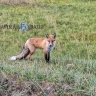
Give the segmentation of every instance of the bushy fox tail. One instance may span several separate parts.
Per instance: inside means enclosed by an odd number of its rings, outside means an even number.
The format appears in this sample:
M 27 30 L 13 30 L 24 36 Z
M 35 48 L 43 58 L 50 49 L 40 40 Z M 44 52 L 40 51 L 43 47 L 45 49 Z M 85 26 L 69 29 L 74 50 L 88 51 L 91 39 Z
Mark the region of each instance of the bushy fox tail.
M 10 58 L 8 59 L 11 60 L 15 60 L 20 59 L 18 60 L 23 59 L 25 59 L 30 52 L 29 48 L 26 46 L 24 46 L 22 51 L 19 55 L 15 56 L 13 56 Z

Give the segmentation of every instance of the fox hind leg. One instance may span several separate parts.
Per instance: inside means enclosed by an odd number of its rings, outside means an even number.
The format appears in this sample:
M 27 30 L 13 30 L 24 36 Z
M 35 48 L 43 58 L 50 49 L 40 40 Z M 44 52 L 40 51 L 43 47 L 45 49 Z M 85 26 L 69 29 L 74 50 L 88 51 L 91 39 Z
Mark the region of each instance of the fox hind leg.
M 30 59 L 31 55 L 35 52 L 36 48 L 33 46 L 32 46 L 29 53 L 26 58 L 26 59 Z

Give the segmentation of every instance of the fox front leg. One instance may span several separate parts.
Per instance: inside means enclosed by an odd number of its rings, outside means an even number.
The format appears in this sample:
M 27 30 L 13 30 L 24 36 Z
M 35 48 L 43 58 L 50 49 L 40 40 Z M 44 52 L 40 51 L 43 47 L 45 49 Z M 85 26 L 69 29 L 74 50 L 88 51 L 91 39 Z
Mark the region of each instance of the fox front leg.
M 44 56 L 47 63 L 51 62 L 50 61 L 50 52 L 44 52 Z

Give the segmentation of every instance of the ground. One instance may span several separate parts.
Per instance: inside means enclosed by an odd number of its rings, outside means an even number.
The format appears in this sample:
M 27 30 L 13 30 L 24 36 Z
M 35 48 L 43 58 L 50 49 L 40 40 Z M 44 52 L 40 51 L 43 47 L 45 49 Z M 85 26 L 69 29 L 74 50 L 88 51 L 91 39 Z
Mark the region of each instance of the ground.
M 0 72 L 3 74 L 0 74 L 1 78 L 0 76 L 0 85 L 1 83 L 0 87 L 2 87 L 2 89 L 0 89 L 0 96 L 56 96 L 56 93 L 57 94 L 57 96 L 63 96 L 63 95 L 66 96 L 70 96 L 68 95 L 72 96 L 71 95 L 72 88 L 67 84 L 65 84 L 62 80 L 61 84 L 60 84 L 53 82 L 39 81 L 38 83 L 34 81 L 26 80 L 28 79 L 23 79 L 19 78 L 17 74 L 16 74 L 13 76 L 6 76 L 4 72 Z M 64 94 L 60 94 L 63 92 L 59 92 L 60 90 L 59 89 L 63 90 L 62 89 L 66 92 Z M 57 93 L 58 92 L 58 95 Z

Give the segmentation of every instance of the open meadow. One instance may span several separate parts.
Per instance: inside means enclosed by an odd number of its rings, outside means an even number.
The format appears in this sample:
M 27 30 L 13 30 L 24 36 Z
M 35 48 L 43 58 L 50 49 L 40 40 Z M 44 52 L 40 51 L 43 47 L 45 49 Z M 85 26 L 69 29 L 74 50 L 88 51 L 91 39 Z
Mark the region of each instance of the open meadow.
M 24 0 L 27 2 L 23 2 L 23 1 L 18 3 L 18 0 L 14 1 L 14 5 L 12 1 L 8 2 L 8 0 L 1 0 L 0 3 L 0 96 L 96 96 L 96 1 L 94 0 L 57 0 L 55 3 L 55 0 L 32 0 L 34 1 L 28 0 Z M 37 37 L 45 37 L 46 34 L 54 34 L 52 33 L 56 33 L 56 41 L 57 39 L 56 45 L 54 49 L 51 53 L 51 63 L 46 63 L 44 59 L 43 52 L 43 51 L 39 49 L 31 56 L 31 60 L 20 60 L 12 61 L 8 60 L 11 56 L 18 55 L 21 51 L 24 44 L 28 38 Z M 24 32 L 20 31 L 20 25 L 22 22 L 26 22 L 30 28 Z

